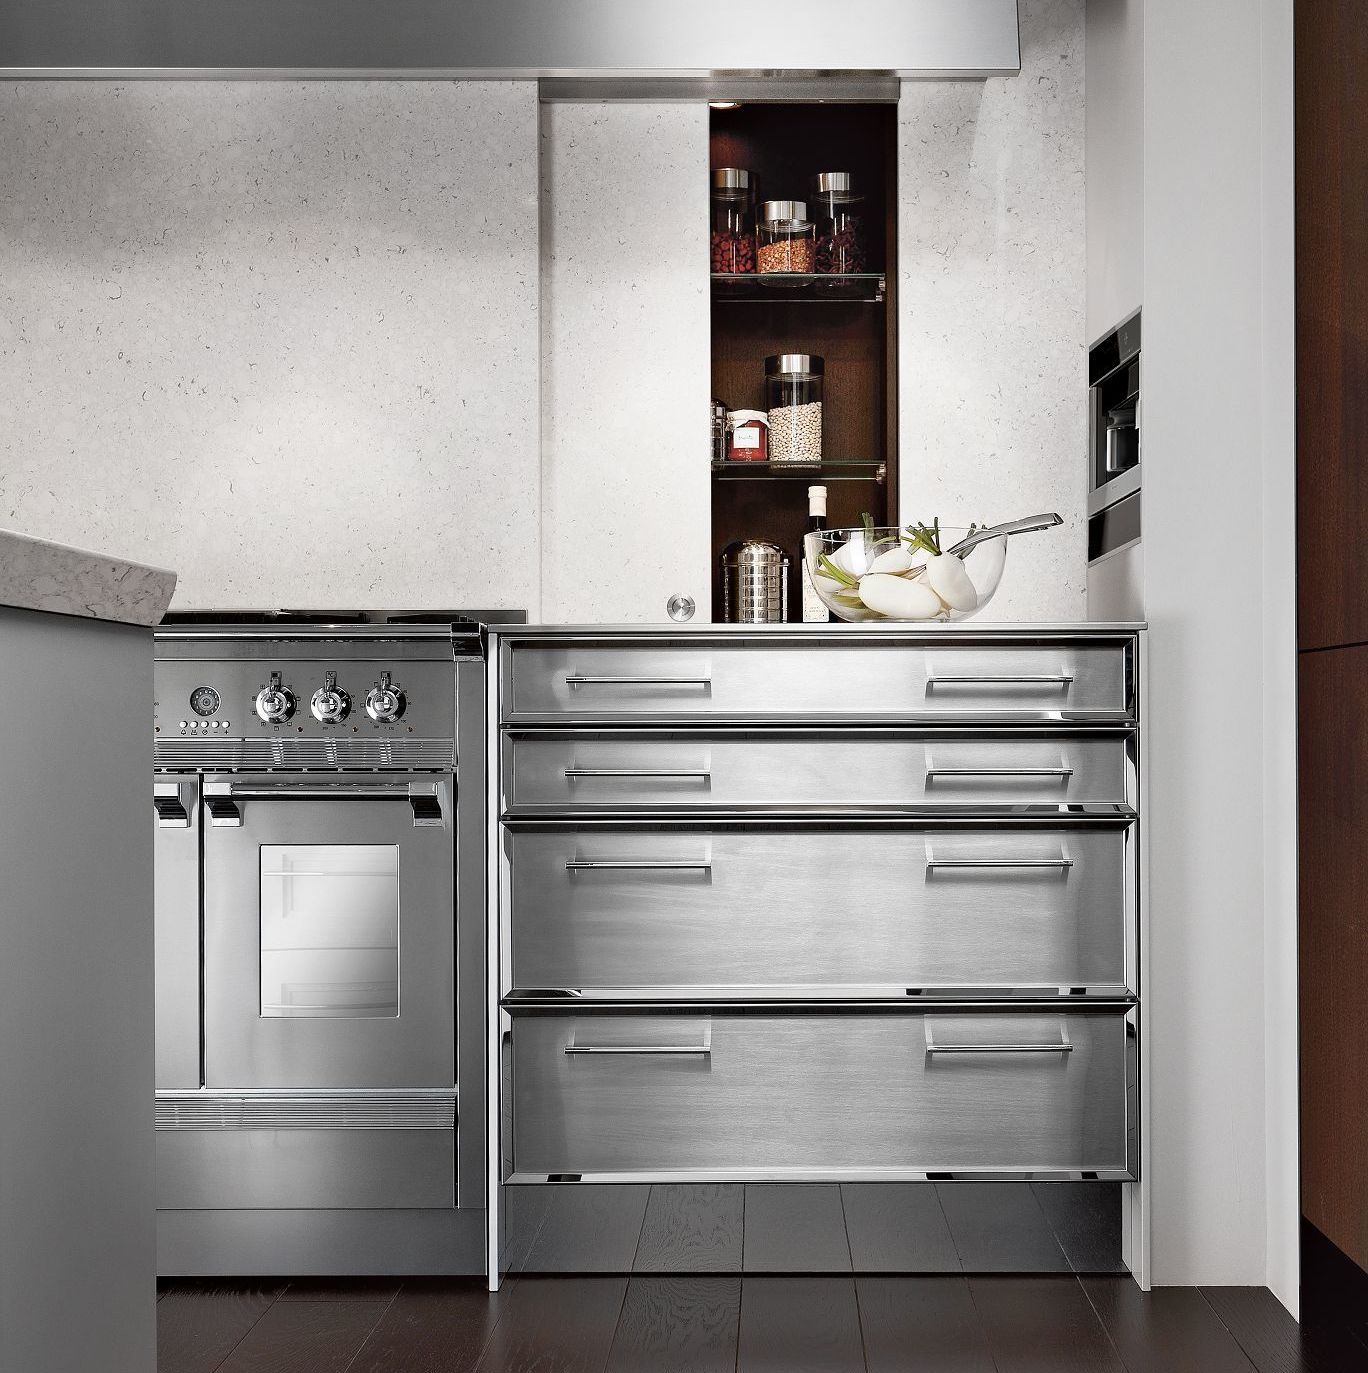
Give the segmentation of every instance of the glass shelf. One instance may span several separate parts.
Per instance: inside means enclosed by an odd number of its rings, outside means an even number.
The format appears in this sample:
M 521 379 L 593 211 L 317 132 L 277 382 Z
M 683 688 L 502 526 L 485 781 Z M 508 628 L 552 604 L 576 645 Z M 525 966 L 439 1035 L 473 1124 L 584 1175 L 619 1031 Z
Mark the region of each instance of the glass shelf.
M 867 273 L 817 274 L 783 273 L 753 274 L 712 273 L 711 278 L 712 299 L 723 301 L 749 301 L 762 300 L 773 302 L 785 299 L 799 301 L 855 301 L 875 303 L 884 301 L 886 283 L 884 272 Z
M 852 481 L 873 481 L 883 485 L 886 478 L 886 463 L 875 460 L 852 460 L 834 459 L 824 461 L 820 464 L 805 464 L 790 462 L 729 461 L 712 463 L 712 474 L 720 480 L 741 481 L 760 481 L 789 480 L 811 482 Z

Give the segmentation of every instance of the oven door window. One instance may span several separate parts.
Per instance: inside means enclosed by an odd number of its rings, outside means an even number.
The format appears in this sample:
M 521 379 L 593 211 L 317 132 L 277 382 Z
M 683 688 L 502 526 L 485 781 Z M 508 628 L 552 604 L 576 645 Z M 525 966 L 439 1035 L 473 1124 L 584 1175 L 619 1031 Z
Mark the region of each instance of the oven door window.
M 397 845 L 294 844 L 260 846 L 260 1016 L 265 1017 L 310 1017 L 391 1018 L 399 1016 L 399 855 Z

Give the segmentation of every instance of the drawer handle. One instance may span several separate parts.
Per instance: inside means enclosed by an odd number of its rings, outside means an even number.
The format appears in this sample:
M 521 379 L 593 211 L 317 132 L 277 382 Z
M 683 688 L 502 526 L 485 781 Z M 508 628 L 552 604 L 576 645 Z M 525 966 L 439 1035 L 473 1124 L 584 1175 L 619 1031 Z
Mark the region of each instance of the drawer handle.
M 565 869 L 570 872 L 581 871 L 609 870 L 632 871 L 636 870 L 651 871 L 712 871 L 712 862 L 707 860 L 594 860 L 570 859 L 565 862 Z
M 690 1055 L 711 1057 L 711 1044 L 693 1045 L 579 1045 L 571 1043 L 564 1047 L 565 1054 L 636 1056 L 673 1056 Z
M 946 767 L 929 766 L 925 771 L 928 779 L 938 776 L 983 777 L 1036 777 L 1065 779 L 1074 776 L 1074 769 L 1068 766 L 1052 767 L 966 767 L 962 766 Z
M 658 779 L 711 780 L 711 771 L 706 769 L 654 769 L 650 768 L 628 769 L 570 767 L 563 770 L 566 780 L 595 779 Z
M 606 686 L 671 686 L 711 688 L 711 677 L 663 676 L 615 676 L 568 674 L 565 678 L 566 685 L 572 688 L 601 685 Z
M 1067 1053 L 1073 1051 L 1074 1044 L 1067 1042 L 1048 1044 L 1018 1043 L 966 1044 L 960 1045 L 927 1043 L 926 1054 L 949 1053 L 955 1054 L 976 1053 Z
M 1051 869 L 1068 870 L 1074 865 L 1074 860 L 1066 858 L 1025 858 L 1021 859 L 927 859 L 926 868 L 981 869 Z
M 964 674 L 942 675 L 927 678 L 927 689 L 937 686 L 946 685 L 1043 685 L 1069 687 L 1075 680 L 1072 674 L 1059 673 L 1055 674 L 1018 674 L 1008 675 Z

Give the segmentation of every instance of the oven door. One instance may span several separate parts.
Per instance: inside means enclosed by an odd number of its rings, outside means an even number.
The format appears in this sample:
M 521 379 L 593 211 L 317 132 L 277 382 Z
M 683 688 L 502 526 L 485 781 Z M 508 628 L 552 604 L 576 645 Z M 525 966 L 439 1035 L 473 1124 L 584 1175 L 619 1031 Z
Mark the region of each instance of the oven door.
M 204 957 L 205 1083 L 210 1089 L 434 1088 L 454 1085 L 454 777 L 450 774 L 414 780 L 379 777 L 341 779 L 306 773 L 206 778 L 204 786 Z

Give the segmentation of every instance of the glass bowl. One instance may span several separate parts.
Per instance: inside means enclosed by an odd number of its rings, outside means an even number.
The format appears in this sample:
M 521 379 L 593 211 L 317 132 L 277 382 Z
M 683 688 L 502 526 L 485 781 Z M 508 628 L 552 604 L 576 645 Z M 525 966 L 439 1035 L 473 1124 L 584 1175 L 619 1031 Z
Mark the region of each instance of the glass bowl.
M 891 615 L 871 608 L 862 601 L 855 586 L 848 585 L 879 569 L 876 560 L 898 549 L 905 550 L 911 561 L 910 569 L 897 575 L 926 584 L 927 552 L 912 549 L 903 538 L 901 528 L 875 527 L 836 529 L 808 533 L 805 537 L 805 554 L 818 596 L 836 618 L 844 621 L 947 622 L 965 620 L 979 613 L 991 600 L 1001 580 L 1005 562 L 1007 539 L 1005 535 L 980 543 L 966 553 L 961 561 L 977 599 L 972 609 L 954 609 L 938 599 L 937 608 L 926 614 Z M 947 550 L 970 533 L 968 527 L 940 526 L 941 547 Z M 821 557 L 828 559 L 847 576 L 844 583 L 822 569 Z M 904 559 L 884 557 L 884 566 L 897 565 Z

